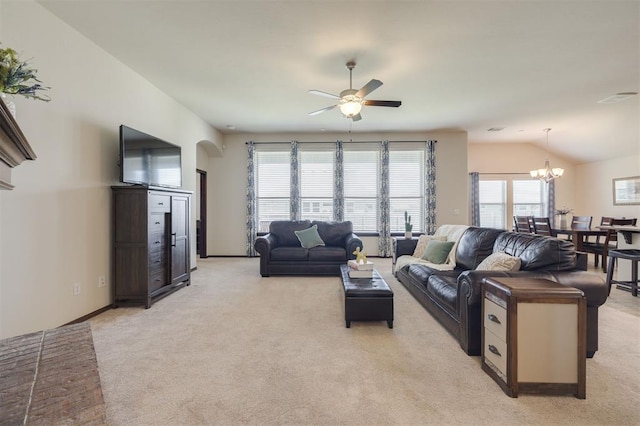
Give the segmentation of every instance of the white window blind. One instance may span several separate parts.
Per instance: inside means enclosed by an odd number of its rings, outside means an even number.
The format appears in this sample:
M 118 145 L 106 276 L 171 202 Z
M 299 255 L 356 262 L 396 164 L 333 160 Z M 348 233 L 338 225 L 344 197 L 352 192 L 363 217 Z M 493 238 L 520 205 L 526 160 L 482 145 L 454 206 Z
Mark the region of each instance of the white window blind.
M 299 167 L 300 171 L 299 178 L 300 185 L 301 217 L 303 219 L 329 221 L 333 220 L 333 163 L 334 155 L 333 151 L 327 150 L 322 151 L 299 151 Z
M 270 222 L 276 220 L 288 220 L 290 217 L 290 153 L 287 149 L 286 151 L 256 151 L 254 155 L 255 176 L 256 188 L 256 201 L 258 224 L 258 232 L 268 232 Z
M 505 229 L 507 196 L 506 191 L 506 180 L 480 180 L 479 185 L 480 221 L 480 226 L 502 229 Z
M 545 212 L 544 191 L 544 186 L 542 181 L 528 179 L 530 180 L 513 180 L 513 216 L 537 216 L 539 217 L 546 216 Z
M 389 156 L 389 178 L 390 232 L 405 232 L 404 212 L 407 211 L 410 216 L 413 227 L 413 232 L 423 232 L 424 220 L 424 150 L 396 150 L 390 149 Z
M 377 216 L 379 177 L 379 150 L 345 150 L 343 155 L 344 185 L 344 219 L 352 222 L 354 231 L 360 231 L 377 232 Z

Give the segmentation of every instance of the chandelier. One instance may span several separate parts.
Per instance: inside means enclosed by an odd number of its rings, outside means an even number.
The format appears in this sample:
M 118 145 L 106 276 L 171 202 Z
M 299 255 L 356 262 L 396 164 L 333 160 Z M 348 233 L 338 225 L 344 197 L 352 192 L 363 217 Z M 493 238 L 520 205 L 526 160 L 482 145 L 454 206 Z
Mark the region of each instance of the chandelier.
M 547 128 L 542 130 L 546 132 L 546 157 L 545 164 L 544 168 L 540 169 L 532 170 L 530 172 L 531 177 L 533 178 L 542 180 L 548 183 L 552 180 L 558 178 L 562 176 L 565 170 L 561 168 L 551 168 L 549 162 L 548 157 L 549 147 L 548 134 L 551 128 Z

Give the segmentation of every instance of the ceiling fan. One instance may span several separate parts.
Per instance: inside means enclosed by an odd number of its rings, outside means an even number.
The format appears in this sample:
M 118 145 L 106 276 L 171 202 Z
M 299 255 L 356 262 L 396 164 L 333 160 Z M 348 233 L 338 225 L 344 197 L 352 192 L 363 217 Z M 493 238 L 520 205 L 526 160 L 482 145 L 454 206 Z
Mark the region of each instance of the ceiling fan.
M 309 115 L 316 115 L 321 113 L 338 107 L 343 115 L 353 121 L 358 121 L 362 119 L 360 112 L 363 105 L 370 106 L 399 107 L 402 101 L 366 100 L 364 99 L 367 95 L 382 85 L 381 81 L 374 79 L 371 80 L 360 89 L 358 90 L 352 88 L 352 71 L 356 64 L 354 61 L 348 61 L 345 66 L 349 69 L 350 77 L 350 84 L 349 88 L 342 91 L 339 96 L 316 90 L 309 90 L 310 93 L 335 99 L 339 101 L 337 104 L 314 111 L 309 113 Z

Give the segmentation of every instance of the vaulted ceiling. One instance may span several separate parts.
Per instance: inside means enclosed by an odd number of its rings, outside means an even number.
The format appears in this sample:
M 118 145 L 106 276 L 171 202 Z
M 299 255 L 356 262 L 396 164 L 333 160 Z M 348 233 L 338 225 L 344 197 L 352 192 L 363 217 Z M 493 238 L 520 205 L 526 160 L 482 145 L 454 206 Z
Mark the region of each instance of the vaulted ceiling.
M 379 132 L 467 130 L 469 142 L 535 143 L 545 148 L 545 128 L 553 128 L 549 135 L 550 150 L 579 163 L 640 154 L 640 112 L 638 95 L 618 103 L 597 102 L 618 93 L 639 91 L 640 1 L 562 1 L 332 1 L 328 0 L 284 1 L 272 0 L 188 1 L 39 0 L 44 7 L 224 133 L 239 132 Z M 308 94 L 309 88 L 336 94 L 349 87 L 349 73 L 344 64 L 354 59 L 353 86 L 357 89 L 374 77 L 385 83 L 366 98 L 403 101 L 399 108 L 365 106 L 357 123 L 342 117 L 337 108 L 312 117 L 308 113 L 336 103 L 332 99 Z

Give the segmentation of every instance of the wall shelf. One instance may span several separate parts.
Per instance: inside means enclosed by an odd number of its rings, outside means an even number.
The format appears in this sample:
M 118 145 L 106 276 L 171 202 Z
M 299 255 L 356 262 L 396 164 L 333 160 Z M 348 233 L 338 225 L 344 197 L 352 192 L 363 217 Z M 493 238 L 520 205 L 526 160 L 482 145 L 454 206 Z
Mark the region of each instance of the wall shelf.
M 0 190 L 4 189 L 9 190 L 15 188 L 11 183 L 11 176 L 12 168 L 16 167 L 26 160 L 35 160 L 36 156 L 19 126 L 2 99 L 0 99 Z

